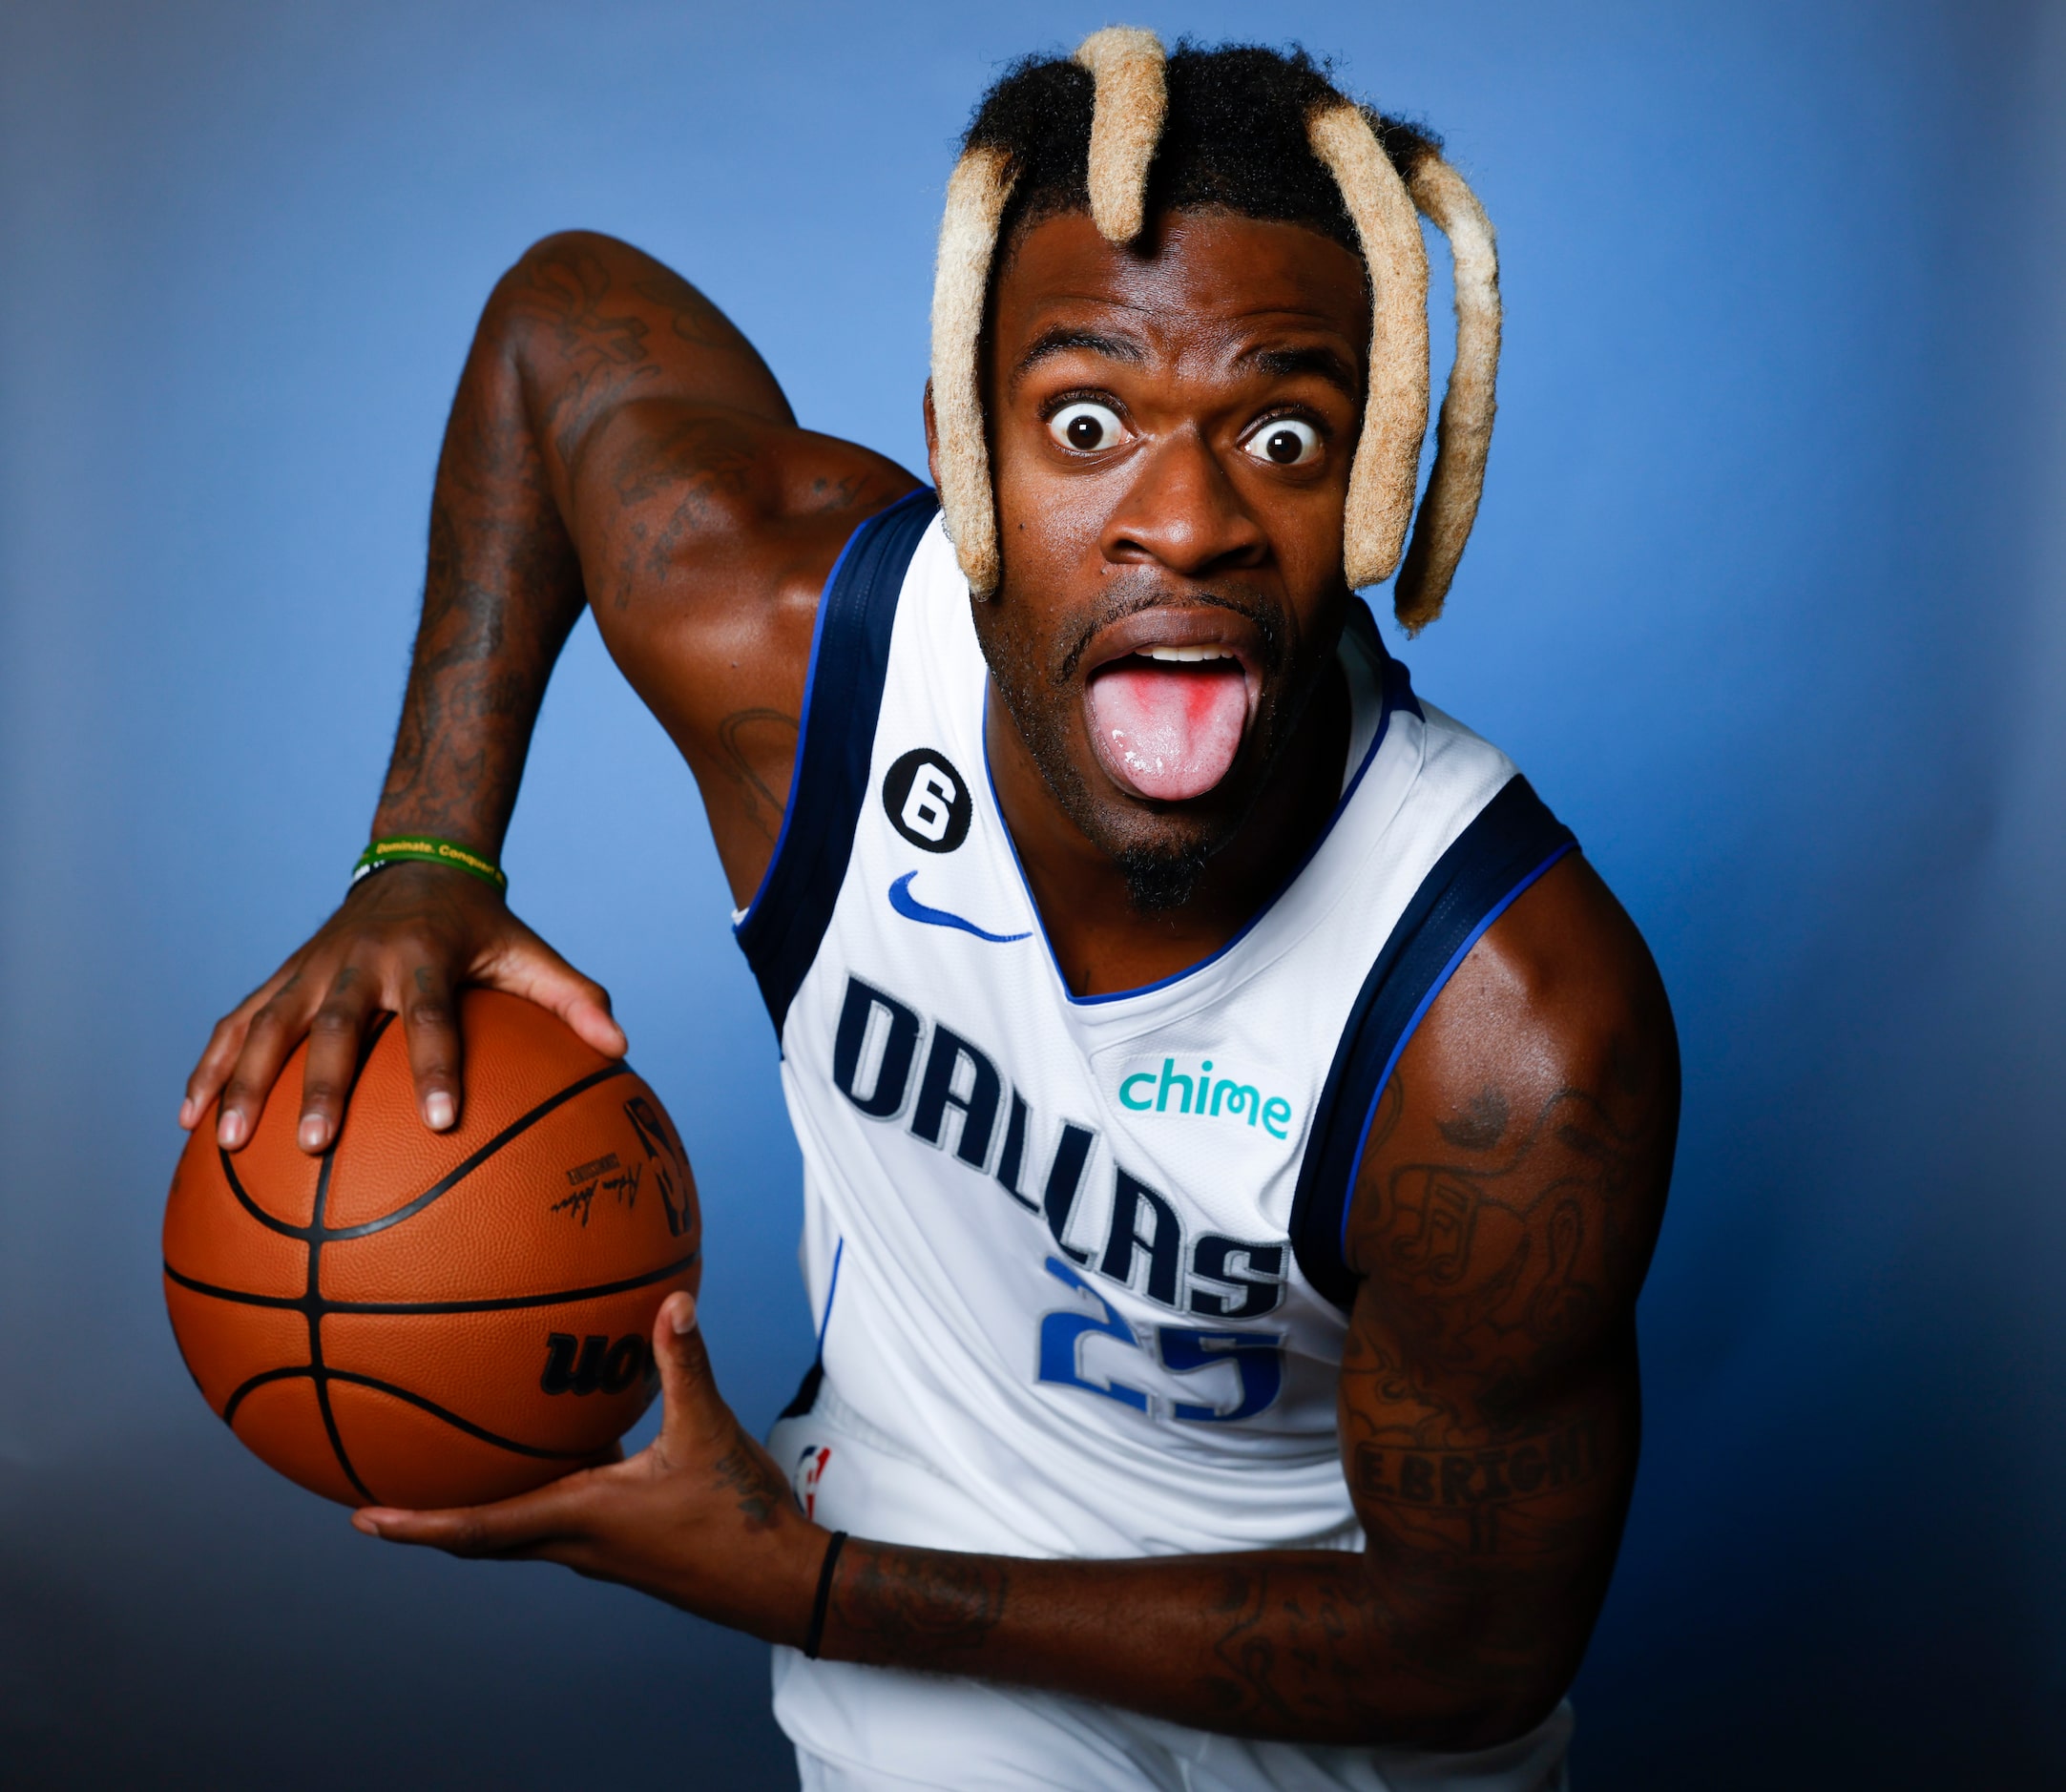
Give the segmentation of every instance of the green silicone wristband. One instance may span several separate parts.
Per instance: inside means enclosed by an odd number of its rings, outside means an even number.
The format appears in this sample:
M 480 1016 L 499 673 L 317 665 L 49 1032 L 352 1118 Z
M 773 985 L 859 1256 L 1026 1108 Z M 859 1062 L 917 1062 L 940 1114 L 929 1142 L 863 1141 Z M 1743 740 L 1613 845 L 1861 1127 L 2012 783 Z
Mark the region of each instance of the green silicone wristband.
M 373 841 L 362 853 L 352 873 L 352 885 L 388 865 L 403 862 L 421 862 L 452 866 L 493 886 L 499 892 L 507 893 L 508 878 L 504 871 L 490 860 L 456 843 L 429 836 L 404 836 Z

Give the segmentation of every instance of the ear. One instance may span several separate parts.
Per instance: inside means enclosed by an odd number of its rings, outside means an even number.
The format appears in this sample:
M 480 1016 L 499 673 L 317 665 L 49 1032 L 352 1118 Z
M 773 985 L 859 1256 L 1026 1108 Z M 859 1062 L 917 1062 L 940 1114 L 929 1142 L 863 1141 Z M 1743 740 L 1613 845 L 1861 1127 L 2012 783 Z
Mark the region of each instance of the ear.
M 923 396 L 923 416 L 929 475 L 936 490 L 941 485 L 939 467 L 938 431 L 934 407 L 932 383 L 929 377 L 925 385 Z

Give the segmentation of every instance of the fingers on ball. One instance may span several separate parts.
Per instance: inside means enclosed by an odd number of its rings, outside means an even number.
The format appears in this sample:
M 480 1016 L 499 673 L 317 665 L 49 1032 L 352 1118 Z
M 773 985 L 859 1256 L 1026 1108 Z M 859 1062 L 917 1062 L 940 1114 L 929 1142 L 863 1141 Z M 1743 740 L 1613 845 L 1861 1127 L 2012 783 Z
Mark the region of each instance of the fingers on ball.
M 304 1068 L 298 1141 L 303 1150 L 317 1153 L 326 1148 L 340 1124 L 356 1071 L 365 1026 L 380 996 L 375 979 L 348 965 L 332 982 L 306 1023 L 308 1046 Z M 290 1031 L 282 1035 L 291 1049 Z
M 405 983 L 402 1011 L 408 1055 L 422 1118 L 432 1131 L 445 1131 L 457 1122 L 461 1089 L 461 1040 L 451 990 L 443 970 L 428 961 L 411 967 Z

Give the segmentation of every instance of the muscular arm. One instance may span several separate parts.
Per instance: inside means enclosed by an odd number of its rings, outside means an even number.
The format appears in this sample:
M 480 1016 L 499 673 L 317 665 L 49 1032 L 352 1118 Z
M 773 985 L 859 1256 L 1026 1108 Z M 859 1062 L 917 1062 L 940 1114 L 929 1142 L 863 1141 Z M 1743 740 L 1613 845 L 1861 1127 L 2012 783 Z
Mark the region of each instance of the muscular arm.
M 1303 1740 L 1472 1748 L 1516 1736 L 1547 1714 L 1574 1676 L 1609 1578 L 1636 1467 L 1638 1410 L 1633 1307 L 1660 1218 L 1677 1120 L 1678 1060 L 1664 994 L 1637 932 L 1589 868 L 1574 857 L 1554 869 L 1490 929 L 1432 1008 L 1382 1099 L 1350 1209 L 1349 1257 L 1361 1276 L 1339 1391 L 1344 1471 L 1368 1540 L 1365 1552 L 1276 1552 L 1123 1561 L 1033 1561 L 849 1540 L 838 1561 L 822 1648 L 825 1657 L 1045 1686 L 1212 1730 Z M 802 1642 L 827 1535 L 794 1508 L 780 1472 L 721 1406 L 694 1335 L 662 1355 L 668 1419 L 655 1450 L 600 1477 L 466 1514 L 361 1514 L 381 1534 L 477 1553 L 546 1554 L 787 1644 Z
M 765 868 L 786 798 L 813 615 L 823 581 L 850 530 L 916 482 L 878 454 L 799 428 L 776 382 L 748 342 L 690 284 L 637 250 L 608 239 L 575 232 L 540 241 L 496 284 L 477 330 L 452 407 L 433 490 L 424 605 L 396 744 L 373 824 L 375 836 L 422 831 L 497 855 L 514 805 L 532 728 L 554 662 L 584 604 L 592 602 L 608 649 L 678 744 L 698 777 L 729 882 L 741 901 Z M 547 1003 L 603 1051 L 623 1049 L 603 991 L 558 960 L 487 890 L 445 867 L 401 866 L 366 881 L 309 944 L 219 1024 L 189 1084 L 181 1121 L 194 1125 L 220 1089 L 219 1138 L 233 1148 L 247 1138 L 282 1063 L 304 1033 L 312 1033 L 301 1139 L 315 1151 L 334 1137 L 365 1024 L 383 1008 L 402 1012 L 426 1121 L 449 1126 L 459 1104 L 459 1041 L 451 1019 L 454 984 L 486 981 Z
M 628 244 L 575 232 L 538 243 L 499 282 L 483 316 L 451 414 L 434 489 L 425 607 L 394 755 L 375 829 L 443 831 L 492 851 L 501 844 L 551 666 L 587 600 L 611 650 L 696 767 L 734 879 L 757 877 L 779 823 L 790 757 L 779 727 L 754 729 L 758 711 L 783 719 L 792 743 L 817 594 L 841 545 L 856 524 L 916 482 L 869 450 L 800 429 L 777 383 L 745 338 L 689 282 Z
M 542 242 L 505 279 L 490 307 L 518 372 L 543 477 L 607 648 L 694 770 L 736 900 L 749 896 L 771 854 L 786 798 L 818 597 L 841 548 L 861 521 L 916 486 L 911 474 L 866 448 L 799 428 L 774 379 L 747 342 L 693 286 L 650 258 L 609 239 L 574 234 Z
M 1660 982 L 1635 929 L 1585 862 L 1572 857 L 1552 872 L 1466 962 L 1381 1099 L 1350 1219 L 1348 1258 L 1362 1275 L 1340 1396 L 1344 1463 L 1368 1539 L 1368 1563 L 1398 1596 L 1414 1600 L 1425 1634 L 1451 1645 L 1423 1663 L 1430 1686 L 1473 1683 L 1525 1710 L 1560 1692 L 1575 1673 L 1607 1586 L 1638 1463 L 1640 1403 L 1634 1306 L 1657 1236 L 1671 1168 L 1680 1098 L 1676 1040 Z

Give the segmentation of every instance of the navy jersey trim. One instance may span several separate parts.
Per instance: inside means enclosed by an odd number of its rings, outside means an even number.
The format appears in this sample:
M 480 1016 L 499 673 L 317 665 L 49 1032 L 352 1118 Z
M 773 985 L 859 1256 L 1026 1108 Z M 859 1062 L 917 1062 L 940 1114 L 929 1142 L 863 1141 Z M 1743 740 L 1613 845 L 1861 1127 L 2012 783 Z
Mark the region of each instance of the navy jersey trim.
M 1344 631 L 1356 635 L 1380 668 L 1386 720 L 1393 709 L 1404 710 L 1425 723 L 1425 713 L 1411 688 L 1407 667 L 1387 652 L 1374 615 L 1367 602 L 1359 597 L 1351 602 Z M 1374 758 L 1375 748 L 1382 743 L 1383 725 L 1344 793 L 1344 805 Z
M 834 909 L 865 801 L 896 610 L 909 562 L 939 507 L 936 492 L 922 488 L 861 525 L 844 548 L 829 575 L 816 620 L 789 800 L 770 865 L 735 931 L 780 1037 L 787 1011 L 821 945 Z
M 1380 1097 L 1414 1031 L 1471 948 L 1505 909 L 1577 843 L 1517 774 L 1491 801 L 1429 871 L 1367 976 L 1338 1045 L 1322 1094 L 1294 1196 L 1290 1229 L 1295 1256 L 1307 1280 L 1326 1299 L 1346 1310 L 1353 1301 L 1357 1280 L 1346 1263 L 1346 1234 L 1351 1191 Z

